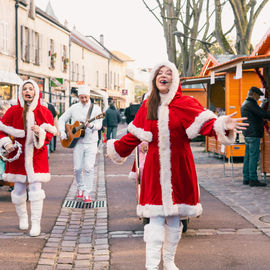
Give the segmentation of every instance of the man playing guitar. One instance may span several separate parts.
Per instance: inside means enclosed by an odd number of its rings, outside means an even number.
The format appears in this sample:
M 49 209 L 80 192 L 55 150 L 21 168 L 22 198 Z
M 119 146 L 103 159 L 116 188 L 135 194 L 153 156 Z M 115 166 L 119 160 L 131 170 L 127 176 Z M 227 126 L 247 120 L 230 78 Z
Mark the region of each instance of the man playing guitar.
M 65 124 L 72 118 L 72 122 L 78 121 L 85 124 L 85 132 L 83 132 L 84 136 L 79 138 L 74 148 L 73 155 L 74 171 L 75 177 L 77 184 L 77 198 L 83 198 L 84 202 L 87 203 L 91 202 L 90 194 L 93 189 L 94 175 L 94 167 L 96 156 L 97 151 L 98 131 L 102 126 L 102 119 L 98 119 L 89 123 L 87 120 L 95 117 L 101 114 L 101 108 L 97 105 L 91 103 L 90 96 L 90 90 L 87 86 L 83 85 L 78 87 L 78 92 L 79 102 L 75 104 L 68 108 L 66 112 L 60 117 L 58 122 L 61 140 L 67 139 L 67 136 L 65 128 Z

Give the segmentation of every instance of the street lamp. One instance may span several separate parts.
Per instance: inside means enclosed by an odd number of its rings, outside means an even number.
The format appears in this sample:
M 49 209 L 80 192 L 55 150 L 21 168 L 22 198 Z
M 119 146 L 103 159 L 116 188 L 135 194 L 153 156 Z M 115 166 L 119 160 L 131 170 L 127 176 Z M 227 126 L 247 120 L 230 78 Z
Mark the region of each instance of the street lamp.
M 209 43 L 209 42 L 194 38 L 187 36 L 183 33 L 179 31 L 174 31 L 173 34 L 174 35 L 178 37 L 183 37 L 193 40 L 201 42 L 205 47 L 208 53 L 209 52 L 211 51 L 209 49 L 208 46 L 212 46 L 213 44 L 214 43 Z

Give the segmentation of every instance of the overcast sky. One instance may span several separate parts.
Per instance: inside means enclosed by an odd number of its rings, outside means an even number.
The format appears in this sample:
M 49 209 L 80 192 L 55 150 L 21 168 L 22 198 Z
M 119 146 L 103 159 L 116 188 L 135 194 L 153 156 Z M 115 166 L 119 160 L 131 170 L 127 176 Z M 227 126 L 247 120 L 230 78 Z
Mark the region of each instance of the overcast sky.
M 100 33 L 104 35 L 105 45 L 109 50 L 118 50 L 128 55 L 136 61 L 137 66 L 151 67 L 158 62 L 167 58 L 165 42 L 163 34 L 163 30 L 160 24 L 146 8 L 141 0 L 50 0 L 56 16 L 62 24 L 66 19 L 69 23 L 70 30 L 75 25 L 78 31 L 85 35 L 91 35 L 99 40 Z M 270 20 L 268 19 L 270 11 L 270 1 L 257 21 L 254 28 L 252 40 L 253 46 L 259 41 L 270 26 Z M 36 0 L 36 5 L 42 9 L 45 10 L 49 0 Z

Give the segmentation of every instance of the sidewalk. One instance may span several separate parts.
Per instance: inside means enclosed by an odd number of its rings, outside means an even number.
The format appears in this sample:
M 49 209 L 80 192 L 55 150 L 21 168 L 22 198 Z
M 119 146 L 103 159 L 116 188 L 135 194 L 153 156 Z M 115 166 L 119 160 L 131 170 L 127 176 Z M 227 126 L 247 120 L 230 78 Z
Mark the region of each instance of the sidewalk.
M 102 146 L 96 160 L 95 174 L 96 188 L 91 195 L 94 200 L 91 204 L 85 204 L 76 201 L 76 183 L 73 182 L 62 206 L 61 211 L 42 251 L 37 265 L 36 270 L 54 270 L 63 269 L 67 270 L 71 269 L 78 270 L 88 269 L 95 270 L 103 270 L 110 269 L 110 262 L 111 258 L 109 241 L 118 238 L 140 238 L 142 242 L 143 231 L 141 225 L 138 226 L 138 230 L 126 231 L 109 231 L 108 226 L 108 213 L 106 193 L 106 184 L 104 162 L 104 150 Z M 270 187 L 269 182 L 267 187 L 251 187 L 242 185 L 242 163 L 234 164 L 234 178 L 231 177 L 231 168 L 230 164 L 226 164 L 225 176 L 223 161 L 204 152 L 204 148 L 198 143 L 193 143 L 192 148 L 196 164 L 198 178 L 201 186 L 256 227 L 256 229 L 252 228 L 235 230 L 233 222 L 230 230 L 206 229 L 200 227 L 197 229 L 189 229 L 183 237 L 210 235 L 228 234 L 232 235 L 237 234 L 247 234 L 254 235 L 262 233 L 270 237 L 270 219 L 269 215 L 270 211 Z M 126 133 L 126 129 L 123 128 L 118 130 L 118 135 L 120 136 Z M 128 171 L 122 175 L 120 171 L 116 171 L 115 175 L 119 174 L 119 177 L 127 177 Z
M 104 161 L 103 148 L 101 148 L 101 153 L 97 155 L 97 159 L 95 169 L 95 189 L 91 195 L 93 202 L 85 204 L 81 201 L 76 201 L 76 182 L 74 180 L 66 197 L 59 215 L 48 239 L 42 251 L 37 265 L 36 270 L 56 270 L 60 269 L 67 270 L 72 269 L 81 270 L 86 269 L 101 270 L 109 269 L 109 255 L 108 232 L 108 225 L 107 206 L 105 185 L 104 172 Z
M 225 163 L 225 172 L 223 160 L 208 154 L 204 152 L 204 148 L 197 143 L 192 144 L 192 149 L 196 165 L 197 173 L 200 186 L 207 190 L 210 193 L 243 217 L 265 234 L 270 238 L 270 186 L 269 177 L 267 177 L 267 187 L 251 187 L 242 184 L 242 163 L 233 163 L 233 173 L 231 164 Z

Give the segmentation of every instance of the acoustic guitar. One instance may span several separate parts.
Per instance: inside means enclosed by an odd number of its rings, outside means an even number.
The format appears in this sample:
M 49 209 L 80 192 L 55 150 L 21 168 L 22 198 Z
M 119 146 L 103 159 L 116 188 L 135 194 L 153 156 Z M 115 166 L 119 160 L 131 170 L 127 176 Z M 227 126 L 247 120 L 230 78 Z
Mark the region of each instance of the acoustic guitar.
M 98 119 L 101 119 L 105 117 L 105 113 L 101 113 L 95 117 L 91 119 L 90 119 L 84 123 L 77 121 L 72 124 L 66 124 L 65 126 L 65 130 L 67 135 L 67 139 L 61 140 L 63 139 L 60 139 L 61 145 L 66 148 L 74 148 L 78 140 L 82 137 L 84 137 L 85 133 L 86 124 L 89 123 L 90 123 Z

